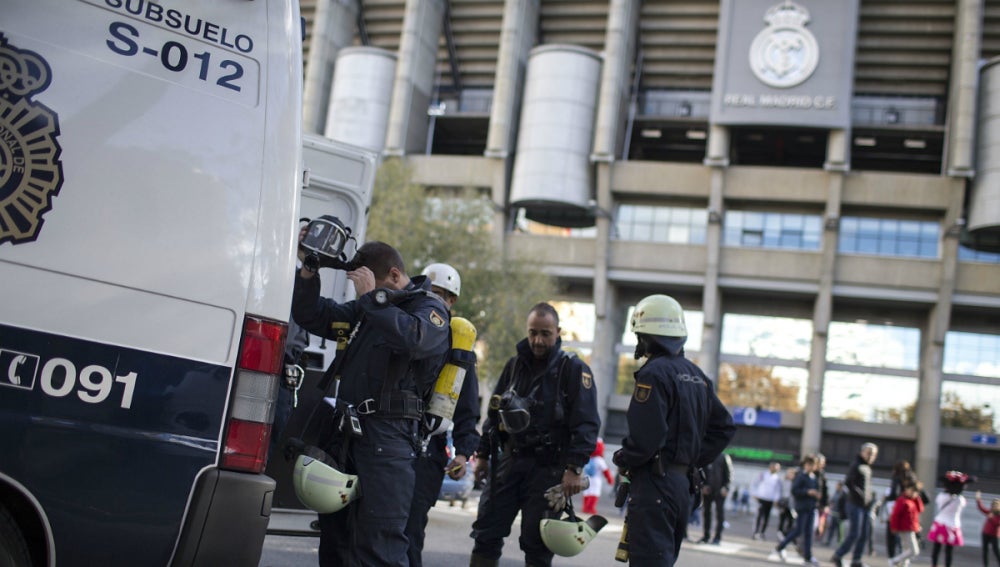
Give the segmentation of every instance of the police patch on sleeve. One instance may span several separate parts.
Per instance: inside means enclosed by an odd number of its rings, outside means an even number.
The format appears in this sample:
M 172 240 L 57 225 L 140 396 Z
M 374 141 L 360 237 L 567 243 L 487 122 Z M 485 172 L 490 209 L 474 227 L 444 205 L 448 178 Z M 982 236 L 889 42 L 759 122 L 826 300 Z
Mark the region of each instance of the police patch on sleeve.
M 443 317 L 434 310 L 432 310 L 429 316 L 429 319 L 431 323 L 438 327 L 445 327 L 446 323 Z
M 582 384 L 585 389 L 591 389 L 593 385 L 593 379 L 591 374 L 583 371 L 581 379 Z
M 647 384 L 637 383 L 635 388 L 633 397 L 636 402 L 641 403 L 645 403 L 649 398 L 651 394 L 652 386 Z

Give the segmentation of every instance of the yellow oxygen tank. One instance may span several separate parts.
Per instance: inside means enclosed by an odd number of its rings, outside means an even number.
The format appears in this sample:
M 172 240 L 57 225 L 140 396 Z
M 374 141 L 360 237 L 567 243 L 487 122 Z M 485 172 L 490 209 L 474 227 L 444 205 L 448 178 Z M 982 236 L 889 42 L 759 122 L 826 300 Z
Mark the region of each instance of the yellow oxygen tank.
M 475 362 L 475 356 L 472 349 L 477 335 L 477 330 L 469 320 L 461 317 L 452 317 L 450 325 L 451 331 L 451 355 L 439 374 L 426 410 L 430 435 L 435 435 L 447 431 L 451 424 L 467 371 Z

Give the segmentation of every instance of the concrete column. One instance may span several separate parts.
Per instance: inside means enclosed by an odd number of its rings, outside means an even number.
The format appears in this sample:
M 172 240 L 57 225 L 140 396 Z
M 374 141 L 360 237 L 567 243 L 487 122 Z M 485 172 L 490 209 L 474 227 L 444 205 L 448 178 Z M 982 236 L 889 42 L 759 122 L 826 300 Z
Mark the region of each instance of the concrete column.
M 629 95 L 631 63 L 634 59 L 634 55 L 640 6 L 640 0 L 611 0 L 609 12 L 604 51 L 604 56 L 592 154 L 591 159 L 597 161 L 612 161 L 619 155 L 624 131 L 625 119 L 625 112 Z
M 504 258 L 507 253 L 506 238 L 508 226 L 510 222 L 507 217 L 506 200 L 506 190 L 510 182 L 512 167 L 511 160 L 488 160 L 492 167 L 491 186 L 491 197 L 494 214 L 493 226 L 494 240 Z
M 916 412 L 917 435 L 913 467 L 920 478 L 931 480 L 937 476 L 941 432 L 940 419 L 940 404 L 943 375 L 943 358 L 945 337 L 949 329 L 958 260 L 959 237 L 961 230 L 960 220 L 964 193 L 964 180 L 956 179 L 952 181 L 951 203 L 942 224 L 943 231 L 941 269 L 941 282 L 936 303 L 930 312 L 922 339 L 920 371 L 920 386 Z M 921 519 L 929 524 L 932 517 L 932 510 L 927 510 Z
M 328 107 L 333 81 L 335 60 L 340 49 L 352 45 L 358 12 L 357 0 L 318 0 L 316 8 L 303 86 L 303 129 L 305 133 L 323 133 L 326 125 Z
M 703 293 L 703 314 L 702 347 L 699 359 L 699 365 L 707 375 L 717 377 L 719 374 L 719 355 L 721 336 L 721 297 L 719 287 L 720 260 L 722 241 L 722 223 L 724 216 L 724 199 L 726 175 L 725 168 L 728 164 L 729 138 L 728 128 L 711 125 L 708 146 L 708 154 L 705 159 L 705 165 L 712 167 L 708 208 L 708 222 L 706 234 L 706 252 L 707 256 L 705 278 Z
M 386 140 L 385 155 L 403 155 L 407 153 L 424 153 L 429 122 L 427 111 L 432 96 L 439 40 L 443 26 L 445 0 L 407 0 L 402 31 Z
M 506 0 L 504 4 L 504 13 L 503 17 L 486 149 L 483 155 L 490 157 L 507 158 L 512 151 L 517 129 L 518 111 L 521 101 L 528 56 L 535 42 L 540 9 L 540 0 Z
M 957 9 L 955 26 L 956 30 L 952 60 L 947 122 L 948 126 L 946 146 L 948 150 L 946 168 L 948 175 L 962 177 L 974 177 L 974 158 L 977 104 L 978 64 L 980 54 L 983 19 L 983 0 L 959 0 Z
M 830 133 L 828 144 L 827 169 L 834 171 L 829 175 L 827 200 L 824 215 L 824 233 L 822 241 L 822 261 L 818 293 L 814 304 L 813 321 L 813 331 L 805 407 L 803 413 L 803 425 L 800 454 L 814 453 L 820 451 L 822 432 L 822 402 L 825 379 L 829 324 L 832 316 L 832 289 L 834 283 L 842 197 L 846 168 L 845 155 L 849 137 L 845 136 L 841 129 Z
M 850 131 L 841 129 L 830 130 L 828 135 L 827 156 L 824 165 L 824 169 L 828 171 L 834 171 L 845 172 L 849 170 L 850 158 Z
M 615 312 L 615 302 L 608 278 L 609 253 L 612 224 L 611 210 L 611 176 L 613 164 L 598 162 L 596 174 L 596 189 L 597 201 L 595 215 L 597 233 L 595 247 L 595 259 L 593 285 L 593 299 L 595 310 L 595 330 L 591 367 L 598 386 L 598 411 L 602 418 L 602 430 L 606 415 L 609 397 L 615 390 L 617 362 L 615 354 L 615 347 L 621 334 L 611 314 Z

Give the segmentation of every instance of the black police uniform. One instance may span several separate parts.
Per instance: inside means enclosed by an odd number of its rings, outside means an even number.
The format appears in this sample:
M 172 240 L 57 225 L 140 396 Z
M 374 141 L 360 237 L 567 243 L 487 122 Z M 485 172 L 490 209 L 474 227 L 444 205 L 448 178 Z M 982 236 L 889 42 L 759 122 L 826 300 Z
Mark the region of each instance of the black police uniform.
M 475 540 L 473 555 L 486 560 L 497 560 L 501 557 L 503 543 L 519 510 L 522 515 L 519 543 L 528 566 L 550 566 L 553 555 L 541 539 L 539 524 L 542 519 L 559 515 L 549 510 L 544 494 L 547 489 L 561 482 L 567 466 L 584 467 L 595 448 L 600 425 L 596 401 L 596 388 L 591 370 L 585 362 L 561 350 L 561 339 L 557 340 L 547 360 L 536 361 L 525 338 L 517 344 L 517 355 L 508 361 L 494 390 L 494 395 L 501 395 L 512 389 L 530 401 L 530 424 L 524 432 L 511 435 L 499 431 L 499 414 L 491 407 L 483 427 L 484 435 L 476 458 L 491 458 L 491 475 L 483 492 L 471 535 Z M 495 454 L 502 448 L 502 455 Z
M 628 469 L 631 479 L 627 516 L 630 564 L 634 566 L 673 566 L 681 545 L 685 537 L 692 500 L 690 474 L 694 467 L 706 467 L 723 451 L 736 431 L 730 414 L 715 393 L 711 382 L 697 366 L 685 358 L 681 349 L 673 354 L 654 353 L 635 374 L 636 387 L 627 412 L 628 434 L 614 460 L 618 466 Z
M 419 455 L 415 462 L 416 484 L 406 531 L 409 542 L 408 554 L 411 567 L 420 567 L 423 563 L 421 558 L 429 509 L 435 505 L 440 493 L 445 473 L 444 468 L 450 460 L 447 454 L 447 435 L 443 433 L 431 438 L 425 453 Z M 471 457 L 480 443 L 480 435 L 476 428 L 480 418 L 479 390 L 476 370 L 474 364 L 466 372 L 453 417 L 452 437 L 455 454 Z
M 359 475 L 361 498 L 336 514 L 320 514 L 320 565 L 406 565 L 408 544 L 405 531 L 415 479 L 413 463 L 420 448 L 418 425 L 422 415 L 422 403 L 417 393 L 427 388 L 437 377 L 444 355 L 450 348 L 448 311 L 442 300 L 431 292 L 430 282 L 423 276 L 414 277 L 406 289 L 413 294 L 399 303 L 379 305 L 373 291 L 345 304 L 319 297 L 320 283 L 318 275 L 310 279 L 296 278 L 293 300 L 293 316 L 299 324 L 314 334 L 334 338 L 344 322 L 351 323 L 351 339 L 340 361 L 334 361 L 340 380 L 337 399 L 358 408 L 363 435 L 349 442 L 345 451 L 346 436 L 333 434 L 324 448 L 333 456 L 347 455 L 346 472 Z

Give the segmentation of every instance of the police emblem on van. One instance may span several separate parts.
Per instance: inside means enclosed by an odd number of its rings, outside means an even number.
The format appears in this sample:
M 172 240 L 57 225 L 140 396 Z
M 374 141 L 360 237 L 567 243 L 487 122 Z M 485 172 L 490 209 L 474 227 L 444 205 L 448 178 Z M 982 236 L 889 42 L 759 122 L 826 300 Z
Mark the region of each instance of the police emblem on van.
M 58 194 L 63 181 L 60 146 L 57 141 L 59 130 L 57 114 L 45 105 L 32 100 L 33 96 L 47 89 L 51 81 L 51 70 L 47 62 L 36 53 L 18 48 L 10 43 L 4 35 L 0 34 L 0 105 L 0 245 L 7 242 L 18 244 L 37 240 L 43 221 L 42 216 L 52 208 L 52 198 Z

